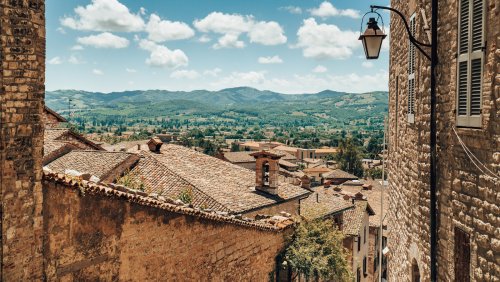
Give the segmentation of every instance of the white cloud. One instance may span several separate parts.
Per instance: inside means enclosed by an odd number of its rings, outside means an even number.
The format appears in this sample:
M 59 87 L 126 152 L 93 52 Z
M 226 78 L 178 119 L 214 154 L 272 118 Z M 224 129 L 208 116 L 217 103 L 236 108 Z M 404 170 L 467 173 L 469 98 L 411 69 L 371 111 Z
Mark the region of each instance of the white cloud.
M 215 68 L 210 70 L 205 70 L 203 73 L 203 75 L 208 76 L 217 77 L 222 70 L 219 68 Z
M 373 63 L 368 61 L 364 61 L 363 63 L 362 61 L 362 66 L 365 68 L 371 68 L 375 65 Z
M 97 35 L 92 35 L 85 37 L 80 37 L 76 39 L 79 44 L 90 46 L 97 48 L 112 48 L 116 49 L 125 48 L 129 45 L 129 40 L 125 38 L 118 36 L 108 32 L 104 32 Z
M 202 43 L 207 43 L 211 41 L 212 39 L 208 36 L 204 34 L 203 36 L 202 34 L 202 36 L 198 38 L 198 41 Z
M 267 57 L 260 57 L 258 58 L 258 62 L 261 64 L 278 64 L 283 62 L 283 61 L 280 57 L 276 55 L 277 56 Z
M 69 63 L 74 64 L 84 64 L 85 62 L 81 60 L 81 59 L 74 55 L 71 55 L 68 60 Z
M 64 28 L 60 27 L 59 26 L 56 30 L 60 33 L 62 34 L 66 34 L 66 32 Z
M 57 56 L 53 58 L 48 61 L 47 63 L 53 65 L 57 65 L 62 64 L 62 61 L 60 57 Z
M 132 14 L 127 7 L 117 0 L 92 0 L 92 3 L 84 7 L 83 6 L 79 6 L 74 10 L 76 15 L 73 17 L 66 17 L 61 19 L 61 25 L 77 30 L 96 31 L 125 32 L 133 32 L 142 31 L 144 27 L 144 22 L 139 14 Z
M 141 15 L 145 15 L 147 10 L 143 7 L 141 7 L 139 11 L 140 16 Z
M 170 77 L 176 79 L 195 79 L 199 77 L 199 73 L 197 71 L 193 70 L 178 70 L 171 73 Z
M 211 32 L 222 34 L 240 34 L 249 31 L 253 23 L 253 20 L 251 16 L 245 16 L 237 14 L 226 14 L 219 12 L 212 12 L 204 18 L 200 20 L 195 20 L 193 24 L 194 24 L 195 28 L 202 32 L 206 33 Z
M 166 20 L 162 20 L 159 16 L 155 14 L 151 14 L 149 21 L 146 27 L 146 32 L 148 32 L 148 39 L 157 42 L 162 42 L 167 41 L 187 39 L 193 37 L 195 33 L 186 23 L 176 21 L 174 22 Z
M 324 73 L 328 71 L 329 70 L 325 67 L 321 65 L 319 65 L 317 66 L 313 69 L 314 74 L 315 73 Z
M 104 75 L 103 71 L 98 69 L 93 69 L 92 72 L 94 75 Z
M 246 46 L 244 42 L 240 40 L 239 39 L 239 35 L 237 34 L 228 33 L 218 39 L 218 42 L 213 45 L 214 50 L 215 49 L 230 48 L 243 48 Z
M 311 15 L 323 18 L 338 16 L 345 16 L 357 19 L 358 18 L 360 18 L 360 12 L 356 10 L 350 9 L 338 9 L 331 4 L 331 3 L 327 1 L 323 1 L 318 8 L 311 9 L 310 11 Z
M 239 38 L 242 33 L 247 33 L 251 43 L 258 43 L 264 45 L 276 45 L 286 43 L 287 39 L 282 28 L 278 23 L 273 21 L 265 22 L 266 21 L 255 22 L 253 16 L 236 14 L 226 14 L 219 12 L 212 12 L 204 18 L 199 20 L 195 20 L 193 24 L 198 31 L 205 33 L 211 33 L 223 34 L 213 46 L 214 49 L 227 48 L 241 48 L 245 47 L 245 43 L 241 40 Z
M 136 69 L 128 68 L 126 68 L 126 72 L 131 73 L 135 73 L 138 71 Z
M 263 84 L 266 80 L 265 76 L 266 72 L 264 71 L 251 71 L 249 72 L 233 72 L 229 75 L 220 79 L 220 80 L 212 83 L 213 86 L 220 88 L 224 88 L 244 86 L 254 87 L 258 87 Z
M 84 47 L 80 45 L 75 45 L 71 47 L 71 50 L 76 51 L 84 50 Z
M 351 56 L 354 48 L 359 48 L 360 44 L 357 39 L 358 39 L 359 34 L 355 32 L 347 30 L 346 31 L 342 30 L 335 25 L 323 24 L 318 24 L 314 18 L 310 18 L 303 21 L 303 25 L 299 29 L 297 33 L 298 42 L 294 47 L 302 48 L 304 57 L 318 59 L 345 59 Z
M 284 10 L 287 11 L 292 14 L 300 14 L 302 13 L 302 9 L 300 7 L 294 6 L 287 6 L 285 7 L 280 7 L 280 10 Z
M 174 50 L 170 50 L 165 46 L 156 44 L 155 42 L 143 39 L 139 41 L 139 47 L 142 49 L 150 52 L 150 57 L 146 60 L 146 64 L 157 67 L 161 67 L 176 68 L 184 66 L 187 66 L 189 61 L 188 58 L 183 51 L 178 49 Z
M 251 43 L 259 43 L 263 45 L 276 45 L 283 44 L 287 42 L 287 38 L 284 34 L 282 27 L 276 22 L 272 21 L 268 22 L 260 21 L 262 22 L 255 23 L 252 28 L 248 34 Z

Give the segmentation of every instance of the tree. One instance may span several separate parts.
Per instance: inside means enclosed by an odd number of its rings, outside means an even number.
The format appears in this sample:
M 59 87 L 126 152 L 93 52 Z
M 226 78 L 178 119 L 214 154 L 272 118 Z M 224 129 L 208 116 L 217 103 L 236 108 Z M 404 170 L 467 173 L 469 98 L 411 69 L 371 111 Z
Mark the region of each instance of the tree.
M 292 242 L 285 251 L 285 262 L 291 267 L 294 272 L 305 276 L 307 280 L 312 277 L 315 280 L 346 281 L 350 281 L 352 276 L 347 258 L 347 251 L 343 246 L 343 234 L 336 228 L 331 220 L 318 219 L 310 221 L 303 221 L 297 228 L 292 238 Z
M 366 148 L 367 153 L 368 157 L 372 159 L 376 159 L 381 152 L 382 151 L 381 140 L 372 136 L 369 141 Z
M 355 175 L 359 177 L 363 177 L 363 170 L 361 161 L 359 156 L 359 152 L 352 139 L 348 138 L 339 143 L 339 150 L 336 156 L 337 161 L 339 164 L 340 169 L 346 171 Z
M 231 152 L 238 152 L 240 151 L 239 146 L 239 144 L 235 142 L 231 143 Z

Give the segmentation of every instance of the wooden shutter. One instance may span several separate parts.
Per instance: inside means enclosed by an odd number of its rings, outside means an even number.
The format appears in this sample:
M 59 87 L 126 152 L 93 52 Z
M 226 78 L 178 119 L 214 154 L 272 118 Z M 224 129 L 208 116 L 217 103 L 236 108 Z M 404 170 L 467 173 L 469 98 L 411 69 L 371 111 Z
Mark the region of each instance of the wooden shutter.
M 483 71 L 484 49 L 484 23 L 485 9 L 483 0 L 461 0 L 459 11 L 459 48 L 457 78 L 457 122 L 458 126 L 473 127 L 481 127 L 482 102 L 482 83 Z
M 470 250 L 471 252 L 470 243 L 470 236 L 466 232 L 459 228 L 455 226 L 455 231 L 454 238 L 455 242 L 454 249 L 454 261 L 455 281 L 462 282 L 466 281 L 470 281 Z
M 415 59 L 416 49 L 413 43 L 409 42 L 409 48 L 408 71 L 408 123 L 414 123 L 415 105 Z M 415 13 L 410 18 L 409 28 L 413 36 L 415 36 L 416 30 Z

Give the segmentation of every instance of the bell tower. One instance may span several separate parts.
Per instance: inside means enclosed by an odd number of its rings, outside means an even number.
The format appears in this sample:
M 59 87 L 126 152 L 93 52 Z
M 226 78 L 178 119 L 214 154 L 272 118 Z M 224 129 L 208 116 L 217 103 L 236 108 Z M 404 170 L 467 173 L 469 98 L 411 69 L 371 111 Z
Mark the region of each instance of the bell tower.
M 1 207 L 0 212 L 1 245 L 0 258 L 0 281 L 39 281 L 43 279 L 42 237 L 43 233 L 42 210 L 42 188 L 43 124 L 45 64 L 45 0 L 0 0 L 0 29 L 1 33 L 0 46 L 0 192 Z
M 279 179 L 279 161 L 282 155 L 272 153 L 268 151 L 260 151 L 251 154 L 256 160 L 256 189 L 273 195 L 277 194 L 278 183 Z

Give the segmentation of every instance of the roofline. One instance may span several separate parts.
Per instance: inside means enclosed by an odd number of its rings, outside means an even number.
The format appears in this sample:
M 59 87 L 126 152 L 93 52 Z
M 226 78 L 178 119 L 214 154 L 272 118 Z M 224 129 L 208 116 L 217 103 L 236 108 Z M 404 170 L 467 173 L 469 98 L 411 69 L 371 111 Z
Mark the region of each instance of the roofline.
M 44 105 L 44 109 L 55 116 L 56 116 L 56 117 L 59 121 L 60 122 L 68 122 L 67 119 L 66 119 L 60 115 L 60 114 L 53 110 L 48 107 L 49 106 Z
M 284 200 L 280 202 L 267 204 L 259 207 L 253 208 L 252 208 L 248 210 L 239 211 L 238 213 L 248 213 L 260 210 L 274 205 L 283 203 L 288 202 L 294 200 L 306 198 L 311 194 L 314 192 L 310 191 L 307 191 L 307 192 L 298 196 Z M 305 190 L 307 189 L 302 188 Z
M 117 199 L 144 206 L 147 206 L 170 212 L 193 216 L 204 219 L 228 223 L 264 231 L 279 232 L 294 226 L 290 223 L 285 226 L 277 226 L 267 223 L 263 223 L 256 221 L 248 221 L 237 219 L 233 216 L 227 216 L 215 213 L 211 213 L 197 209 L 188 207 L 184 205 L 178 205 L 172 202 L 156 199 L 145 193 L 132 190 L 125 187 L 122 191 L 112 187 L 83 180 L 78 181 L 63 174 L 48 173 L 44 171 L 43 176 L 43 181 L 53 182 L 65 185 L 76 191 L 81 191 L 88 195 L 97 195 Z

